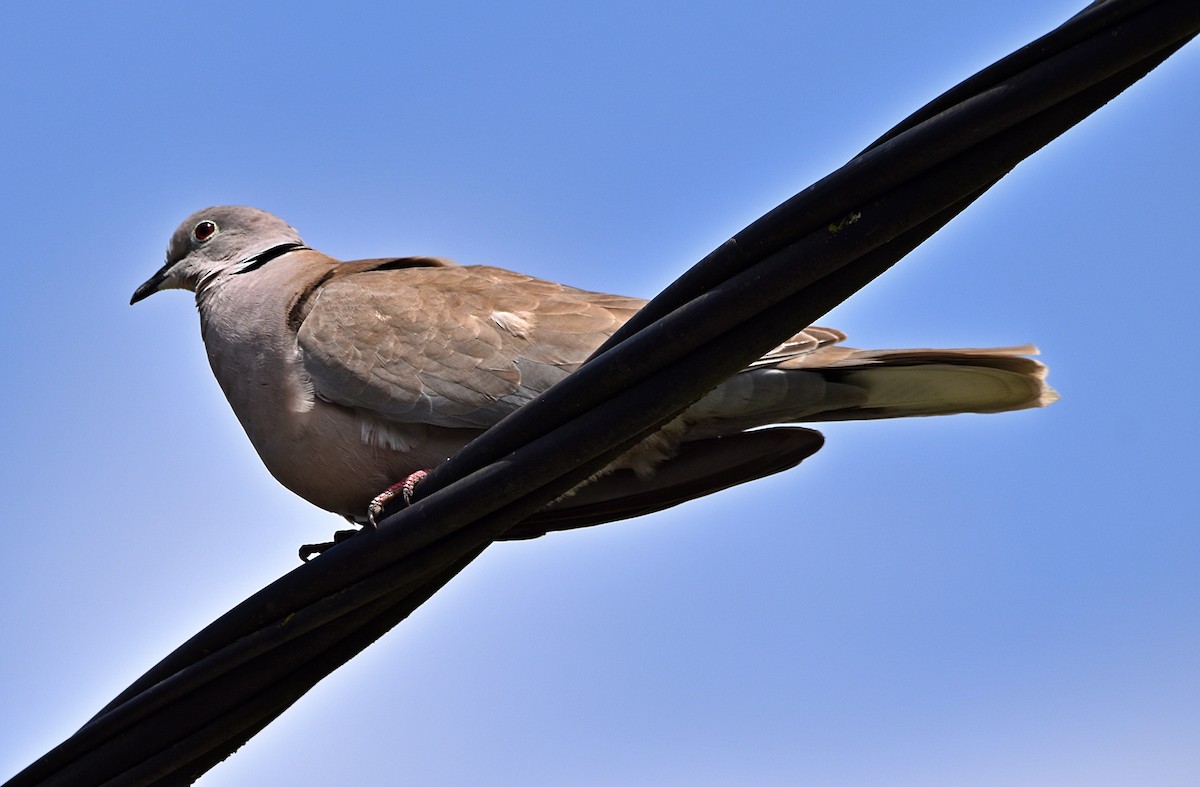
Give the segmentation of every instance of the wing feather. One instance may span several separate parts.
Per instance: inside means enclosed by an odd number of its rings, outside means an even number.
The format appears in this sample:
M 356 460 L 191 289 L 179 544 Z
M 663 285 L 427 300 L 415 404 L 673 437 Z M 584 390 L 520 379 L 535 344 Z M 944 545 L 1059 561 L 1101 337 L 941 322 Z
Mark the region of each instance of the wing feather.
M 644 303 L 638 299 L 589 292 L 495 268 L 471 267 L 426 267 L 356 271 L 350 275 L 332 277 L 313 294 L 298 330 L 298 350 L 317 396 L 395 422 L 467 428 L 488 427 L 575 369 L 597 346 Z

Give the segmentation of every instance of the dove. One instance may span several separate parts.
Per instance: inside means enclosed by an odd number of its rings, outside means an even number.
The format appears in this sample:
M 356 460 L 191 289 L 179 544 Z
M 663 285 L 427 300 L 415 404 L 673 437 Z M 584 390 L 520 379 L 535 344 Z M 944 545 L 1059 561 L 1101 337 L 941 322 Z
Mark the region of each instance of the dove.
M 215 378 L 266 468 L 283 486 L 321 508 L 364 523 L 407 481 L 406 493 L 421 476 L 489 427 L 569 374 L 645 303 L 637 298 L 588 291 L 498 268 L 418 256 L 341 261 L 308 247 L 295 229 L 279 217 L 252 207 L 219 206 L 191 214 L 171 236 L 164 265 L 133 293 L 131 305 L 161 290 L 182 289 L 194 292 L 204 346 Z M 793 466 L 822 447 L 822 435 L 797 425 L 829 421 L 1012 411 L 1051 404 L 1058 396 L 1046 383 L 1047 367 L 1031 357 L 1037 348 L 861 350 L 844 346 L 841 331 L 811 325 L 723 383 L 611 465 L 510 535 L 517 538 L 646 513 Z

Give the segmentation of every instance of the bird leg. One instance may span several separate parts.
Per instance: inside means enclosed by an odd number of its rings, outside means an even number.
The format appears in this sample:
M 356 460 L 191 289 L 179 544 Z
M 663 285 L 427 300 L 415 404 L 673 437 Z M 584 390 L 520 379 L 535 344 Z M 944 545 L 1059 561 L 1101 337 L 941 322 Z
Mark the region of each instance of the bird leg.
M 341 530 L 334 533 L 333 541 L 314 544 L 304 544 L 299 549 L 299 556 L 302 562 L 306 562 L 348 539 L 361 531 L 357 529 L 352 530 Z
M 373 529 L 377 527 L 376 519 L 387 505 L 398 495 L 402 498 L 406 506 L 411 504 L 416 485 L 428 475 L 428 471 L 420 470 L 411 474 L 402 481 L 392 485 L 372 499 L 368 507 L 367 521 L 363 526 Z M 316 544 L 305 544 L 300 547 L 299 554 L 302 561 L 306 562 L 361 531 L 357 530 L 344 530 L 335 532 L 333 541 Z M 347 516 L 348 520 L 356 524 L 362 523 L 359 519 Z
M 389 503 L 399 494 L 402 498 L 406 506 L 411 504 L 416 485 L 428 475 L 428 470 L 417 470 L 402 481 L 394 484 L 373 498 L 368 507 L 368 522 L 371 528 L 377 527 L 376 519 L 382 512 L 385 506 Z

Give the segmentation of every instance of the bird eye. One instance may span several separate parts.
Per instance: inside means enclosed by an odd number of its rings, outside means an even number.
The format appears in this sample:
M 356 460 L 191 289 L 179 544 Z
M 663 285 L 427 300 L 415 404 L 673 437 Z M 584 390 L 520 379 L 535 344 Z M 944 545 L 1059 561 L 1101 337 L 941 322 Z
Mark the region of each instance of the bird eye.
M 205 220 L 198 223 L 193 230 L 192 234 L 195 240 L 202 242 L 207 240 L 218 232 L 218 226 L 212 220 Z

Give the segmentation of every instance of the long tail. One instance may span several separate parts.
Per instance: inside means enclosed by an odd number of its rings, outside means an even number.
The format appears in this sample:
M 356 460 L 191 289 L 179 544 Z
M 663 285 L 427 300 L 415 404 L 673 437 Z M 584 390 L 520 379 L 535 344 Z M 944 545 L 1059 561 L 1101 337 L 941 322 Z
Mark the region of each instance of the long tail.
M 1033 346 L 989 349 L 863 351 L 839 346 L 840 332 L 818 328 L 807 330 L 713 390 L 660 432 L 636 447 L 585 486 L 574 490 L 510 532 L 506 538 L 531 538 L 547 532 L 640 515 L 792 467 L 821 448 L 821 434 L 791 424 L 839 420 L 998 412 L 1043 406 L 1058 398 L 1045 382 L 1047 367 L 1028 356 L 1038 352 Z
M 975 413 L 991 413 L 1045 406 L 1059 397 L 1045 382 L 1047 367 L 1029 356 L 1037 353 L 1035 346 L 983 349 L 953 349 L 859 350 L 829 344 L 813 352 L 751 368 L 731 378 L 694 405 L 685 415 L 692 425 L 687 438 L 724 434 L 768 424 L 795 423 Z
M 1036 347 L 1027 345 L 1007 348 L 937 350 L 894 350 L 854 351 L 844 359 L 821 370 L 823 376 L 829 384 L 853 386 L 864 392 L 866 400 L 850 407 L 823 411 L 817 421 L 1000 412 L 1047 406 L 1060 397 L 1046 382 L 1047 366 L 1028 356 L 1039 353 Z

